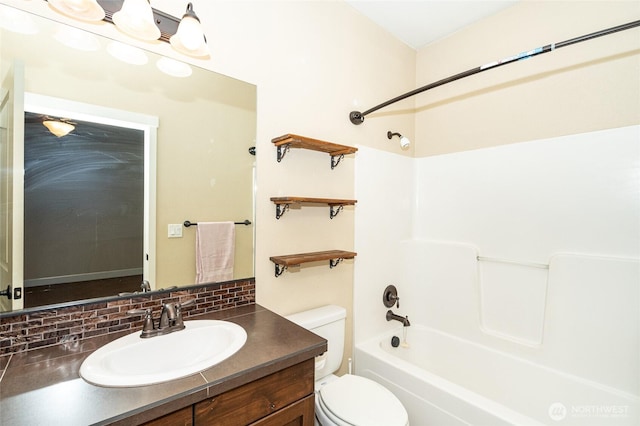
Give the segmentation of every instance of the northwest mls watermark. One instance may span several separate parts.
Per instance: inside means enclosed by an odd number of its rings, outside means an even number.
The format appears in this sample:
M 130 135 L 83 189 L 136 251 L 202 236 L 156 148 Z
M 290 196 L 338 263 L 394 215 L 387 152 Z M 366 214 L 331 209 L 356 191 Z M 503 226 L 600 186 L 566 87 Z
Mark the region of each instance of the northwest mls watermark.
M 548 414 L 551 419 L 558 422 L 563 420 L 568 417 L 575 418 L 619 418 L 628 417 L 629 413 L 629 406 L 625 405 L 572 405 L 568 407 L 561 403 L 554 403 L 549 406 Z

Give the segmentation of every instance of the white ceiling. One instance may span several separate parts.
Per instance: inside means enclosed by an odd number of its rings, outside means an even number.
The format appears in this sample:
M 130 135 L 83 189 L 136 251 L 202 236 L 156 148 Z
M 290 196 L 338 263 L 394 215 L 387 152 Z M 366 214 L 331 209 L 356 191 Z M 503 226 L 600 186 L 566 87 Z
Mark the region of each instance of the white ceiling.
M 417 49 L 453 33 L 462 28 L 515 4 L 519 0 L 357 0 L 346 0 L 351 6 L 413 48 Z

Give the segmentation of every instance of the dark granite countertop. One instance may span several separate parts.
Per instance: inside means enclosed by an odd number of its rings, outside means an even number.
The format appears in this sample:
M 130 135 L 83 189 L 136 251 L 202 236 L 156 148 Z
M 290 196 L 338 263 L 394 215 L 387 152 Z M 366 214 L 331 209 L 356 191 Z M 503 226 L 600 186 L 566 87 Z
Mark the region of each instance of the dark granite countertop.
M 200 373 L 161 384 L 127 388 L 111 388 L 92 385 L 80 378 L 79 369 L 84 359 L 96 349 L 121 335 L 111 335 L 12 355 L 0 380 L 0 425 L 48 425 L 137 424 L 153 419 L 260 378 L 320 354 L 327 349 L 325 340 L 259 305 L 248 305 L 190 318 L 226 320 L 239 324 L 246 330 L 248 338 L 242 349 L 226 360 Z M 144 359 L 131 361 L 144 363 Z

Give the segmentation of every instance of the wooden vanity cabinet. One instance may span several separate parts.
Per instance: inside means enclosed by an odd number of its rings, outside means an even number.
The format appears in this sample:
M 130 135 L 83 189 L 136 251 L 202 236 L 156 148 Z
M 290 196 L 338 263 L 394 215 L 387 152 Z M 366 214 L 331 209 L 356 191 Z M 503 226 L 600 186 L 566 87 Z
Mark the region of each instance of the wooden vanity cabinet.
M 313 425 L 314 361 L 311 359 L 272 374 L 196 404 L 194 411 L 194 425 L 221 426 L 231 426 L 255 424 L 266 425 L 277 424 L 282 425 L 290 422 L 282 417 L 302 418 L 304 422 L 297 423 L 303 425 Z M 306 404 L 294 404 L 305 399 L 312 399 L 310 407 Z
M 189 406 L 148 422 L 144 423 L 144 426 L 193 426 L 193 407 Z
M 150 426 L 179 425 L 212 426 L 241 426 L 245 425 L 262 426 L 314 426 L 314 360 L 310 359 L 210 398 L 147 423 L 145 425 Z

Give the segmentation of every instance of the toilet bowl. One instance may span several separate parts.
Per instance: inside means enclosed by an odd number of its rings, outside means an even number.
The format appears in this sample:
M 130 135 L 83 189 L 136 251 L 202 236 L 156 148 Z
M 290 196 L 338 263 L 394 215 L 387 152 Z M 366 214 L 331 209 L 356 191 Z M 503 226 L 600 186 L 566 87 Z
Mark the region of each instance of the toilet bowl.
M 401 402 L 386 388 L 374 381 L 363 377 L 348 374 L 325 382 L 316 391 L 315 407 L 318 424 L 322 426 L 377 426 L 405 426 L 409 425 L 407 412 Z
M 316 426 L 409 426 L 407 411 L 395 395 L 381 384 L 366 378 L 350 374 L 339 377 L 332 374 L 341 366 L 344 349 L 344 337 L 346 310 L 340 306 L 329 305 L 287 316 L 286 318 L 326 339 L 328 343 L 328 351 L 316 358 L 315 379 L 315 410 Z

